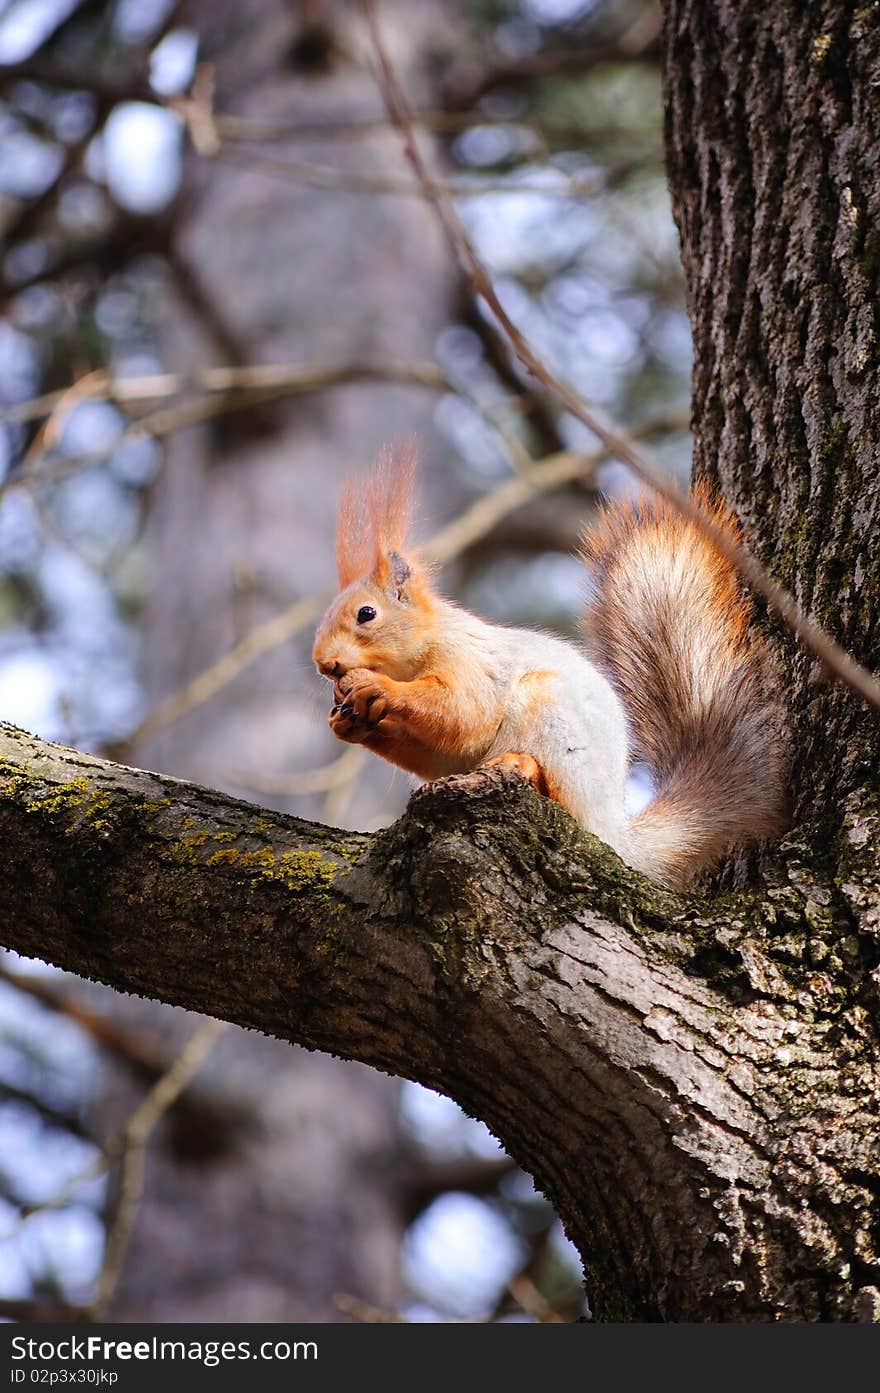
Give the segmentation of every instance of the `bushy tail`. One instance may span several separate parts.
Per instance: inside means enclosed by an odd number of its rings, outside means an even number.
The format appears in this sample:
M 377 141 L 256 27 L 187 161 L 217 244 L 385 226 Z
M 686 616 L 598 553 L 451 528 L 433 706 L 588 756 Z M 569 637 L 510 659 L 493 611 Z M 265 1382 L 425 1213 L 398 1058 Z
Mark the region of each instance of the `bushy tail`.
M 683 886 L 734 847 L 779 836 L 785 830 L 787 745 L 783 712 L 770 656 L 762 642 L 749 633 L 751 608 L 735 569 L 696 528 L 665 502 L 645 501 L 610 507 L 583 543 L 584 558 L 594 569 L 596 592 L 585 621 L 593 659 L 607 672 L 625 704 L 638 750 L 652 768 L 657 792 L 648 807 L 629 823 L 631 864 L 668 886 Z M 732 537 L 739 537 L 738 524 L 706 485 L 697 485 L 694 498 Z

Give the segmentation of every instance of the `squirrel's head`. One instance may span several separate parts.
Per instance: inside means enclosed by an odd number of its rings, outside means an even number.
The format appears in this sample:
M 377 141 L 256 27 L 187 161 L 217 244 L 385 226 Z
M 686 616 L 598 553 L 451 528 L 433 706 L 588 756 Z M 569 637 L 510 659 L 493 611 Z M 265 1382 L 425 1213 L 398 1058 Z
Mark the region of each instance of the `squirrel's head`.
M 348 480 L 339 510 L 336 552 L 341 592 L 329 607 L 318 628 L 312 655 L 319 672 L 334 681 L 353 668 L 367 668 L 398 680 L 410 680 L 420 672 L 431 641 L 436 603 L 425 566 L 405 549 L 411 509 L 415 456 L 410 448 L 393 454 L 384 450 L 373 476 L 366 481 Z

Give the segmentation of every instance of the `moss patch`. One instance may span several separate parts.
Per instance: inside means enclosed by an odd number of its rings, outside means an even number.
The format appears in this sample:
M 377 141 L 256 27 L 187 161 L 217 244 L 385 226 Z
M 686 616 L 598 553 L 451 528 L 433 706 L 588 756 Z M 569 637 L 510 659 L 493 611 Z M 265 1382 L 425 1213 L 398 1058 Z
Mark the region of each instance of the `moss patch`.
M 176 864 L 184 866 L 226 867 L 264 881 L 275 881 L 294 894 L 314 894 L 328 892 L 341 869 L 336 863 L 317 850 L 289 850 L 278 853 L 269 845 L 253 849 L 244 849 L 230 844 L 236 834 L 230 831 L 216 833 L 207 827 L 188 833 L 170 846 L 168 854 Z M 218 842 L 224 843 L 204 857 L 204 850 Z
M 12 801 L 23 803 L 30 813 L 50 815 L 61 812 L 78 810 L 95 791 L 89 779 L 84 776 L 78 776 L 62 783 L 47 784 L 44 779 L 25 766 L 6 760 L 0 760 L 0 796 Z

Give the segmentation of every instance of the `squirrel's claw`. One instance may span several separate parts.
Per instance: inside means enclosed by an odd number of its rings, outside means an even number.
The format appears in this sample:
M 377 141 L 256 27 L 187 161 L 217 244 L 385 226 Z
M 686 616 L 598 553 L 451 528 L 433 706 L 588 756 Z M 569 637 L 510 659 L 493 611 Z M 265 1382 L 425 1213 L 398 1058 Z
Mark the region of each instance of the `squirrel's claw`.
M 350 743 L 358 743 L 380 733 L 381 724 L 387 715 L 387 698 L 382 679 L 368 670 L 352 670 L 344 675 L 334 686 L 334 704 L 330 712 L 329 723 L 334 734 L 340 739 Z
M 545 796 L 552 796 L 544 769 L 532 755 L 527 753 L 509 751 L 485 761 L 484 768 L 498 766 L 512 770 L 517 773 L 534 787 L 537 792 Z

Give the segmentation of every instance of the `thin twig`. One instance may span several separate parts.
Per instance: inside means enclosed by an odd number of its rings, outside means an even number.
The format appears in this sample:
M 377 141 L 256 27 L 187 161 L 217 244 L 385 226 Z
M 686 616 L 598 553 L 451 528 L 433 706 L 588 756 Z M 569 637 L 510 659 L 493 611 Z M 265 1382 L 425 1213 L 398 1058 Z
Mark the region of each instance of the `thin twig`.
M 588 480 L 593 477 L 596 467 L 609 457 L 609 452 L 602 447 L 589 452 L 563 451 L 547 456 L 477 499 L 430 539 L 423 549 L 428 559 L 444 564 L 460 555 L 483 538 L 506 516 L 541 494 L 552 491 L 578 479 Z M 644 424 L 633 432 L 635 439 L 687 428 L 687 418 L 680 414 L 674 414 Z
M 580 76 L 604 64 L 641 61 L 652 62 L 659 57 L 662 14 L 659 6 L 650 6 L 618 37 L 606 43 L 570 43 L 566 46 L 542 50 L 524 57 L 499 61 L 478 76 L 456 84 L 453 80 L 451 98 L 456 109 L 470 108 L 495 89 L 524 85 L 550 77 Z
M 104 1258 L 96 1281 L 95 1296 L 88 1308 L 88 1319 L 95 1321 L 102 1319 L 118 1283 L 138 1207 L 143 1194 L 145 1170 L 145 1146 L 132 1144 L 126 1148 L 121 1159 L 119 1185 L 114 1214 L 106 1235 Z
M 350 363 L 309 366 L 288 363 L 214 367 L 188 374 L 168 373 L 118 378 L 100 371 L 80 379 L 69 387 L 0 409 L 0 422 L 21 423 L 46 417 L 75 392 L 77 401 L 98 398 L 124 404 L 163 400 L 190 392 L 219 393 L 277 391 L 287 394 L 299 394 L 357 382 L 400 382 L 432 389 L 452 388 L 449 380 L 434 362 L 401 363 L 389 362 L 376 364 Z
M 219 162 L 259 171 L 310 187 L 353 194 L 404 196 L 424 199 L 425 193 L 417 181 L 365 174 L 358 171 L 308 162 L 282 159 L 266 151 L 242 149 L 239 145 L 223 144 L 214 157 Z M 517 178 L 514 174 L 505 179 L 470 178 L 446 181 L 442 189 L 447 196 L 458 200 L 497 195 L 525 194 L 564 199 L 594 196 L 604 191 L 610 181 L 617 182 L 635 167 L 635 161 L 623 165 L 572 175 L 552 166 L 556 180 L 537 181 Z
M 168 1067 L 168 1060 L 161 1050 L 158 1041 L 142 1032 L 126 1027 L 85 1005 L 77 994 L 39 975 L 14 972 L 3 961 L 0 965 L 0 981 L 37 1001 L 43 1006 L 70 1019 L 100 1047 L 125 1063 L 137 1077 L 151 1082 L 163 1075 Z
M 206 1017 L 198 1026 L 166 1072 L 149 1091 L 131 1116 L 121 1136 L 121 1145 L 143 1145 L 161 1118 L 193 1079 L 219 1035 L 228 1028 L 228 1022 Z
M 154 708 L 123 743 L 126 751 L 140 741 L 168 727 L 222 689 L 261 656 L 290 640 L 319 618 L 333 595 L 326 592 L 303 598 L 250 631 L 248 635 L 174 694 Z
M 197 65 L 194 78 L 188 96 L 174 99 L 167 104 L 178 113 L 185 125 L 195 150 L 202 157 L 213 158 L 220 152 L 221 138 L 214 110 L 214 100 L 216 81 L 215 65 L 206 61 Z
M 192 1080 L 219 1034 L 227 1028 L 227 1023 L 209 1018 L 201 1023 L 166 1071 L 151 1088 L 134 1111 L 117 1137 L 104 1145 L 95 1160 L 71 1178 L 56 1195 L 49 1200 L 24 1207 L 14 1228 L 0 1236 L 0 1244 L 17 1236 L 21 1224 L 36 1214 L 65 1207 L 84 1185 L 98 1178 L 131 1149 L 144 1147 L 155 1126 Z
M 641 482 L 662 496 L 685 517 L 735 566 L 749 585 L 767 601 L 806 648 L 813 652 L 839 679 L 875 707 L 880 708 L 880 682 L 803 611 L 793 595 L 775 581 L 749 552 L 735 542 L 648 456 L 638 449 L 631 437 L 607 421 L 549 368 L 505 311 L 488 272 L 475 251 L 455 207 L 431 173 L 418 141 L 407 101 L 381 35 L 377 19 L 375 0 L 360 0 L 378 62 L 378 80 L 389 114 L 402 136 L 406 156 L 473 287 L 489 307 L 522 365 L 601 441 L 610 455 L 626 464 Z
M 89 1309 L 91 1319 L 100 1320 L 112 1298 L 121 1273 L 138 1205 L 143 1192 L 146 1145 L 158 1122 L 192 1080 L 227 1023 L 210 1018 L 201 1022 L 167 1072 L 150 1091 L 130 1119 L 122 1135 L 120 1181 L 114 1216 L 108 1231 L 103 1263 L 97 1279 L 94 1299 Z
M 146 438 L 158 439 L 217 416 L 284 398 L 362 382 L 394 382 L 435 391 L 455 390 L 452 384 L 435 364 L 344 365 L 304 369 L 290 364 L 211 368 L 191 376 L 160 374 L 142 378 L 114 379 L 102 371 L 88 375 L 89 390 L 81 389 L 76 400 L 105 399 L 128 405 L 180 395 L 188 390 L 200 390 L 210 395 L 194 400 L 184 400 L 146 414 L 131 422 L 111 446 L 73 457 L 62 458 L 40 468 L 17 469 L 0 482 L 0 497 L 18 487 L 61 481 L 81 470 L 100 466 L 128 442 Z M 54 411 L 79 384 L 1 409 L 0 420 L 20 422 L 39 418 Z
M 213 120 L 221 141 L 255 143 L 295 140 L 334 139 L 354 139 L 373 135 L 378 131 L 387 130 L 391 124 L 386 112 L 359 118 L 288 119 L 256 118 L 214 112 Z M 548 140 L 571 144 L 631 140 L 634 134 L 622 135 L 620 128 L 588 126 L 545 118 L 536 119 L 519 114 L 503 115 L 481 111 L 452 111 L 421 109 L 415 112 L 416 124 L 439 135 L 455 135 L 477 127 L 490 126 L 525 131 L 541 144 Z M 655 145 L 650 131 L 636 132 L 639 140 Z M 169 104 L 174 110 L 181 99 L 174 99 Z
M 28 447 L 17 472 L 17 479 L 21 481 L 34 473 L 41 456 L 59 442 L 69 415 L 80 402 L 94 397 L 105 377 L 104 372 L 96 371 L 85 375 L 63 390 L 52 394 L 53 400 L 48 414 Z
M 527 470 L 531 458 L 515 436 L 503 426 L 503 417 L 524 411 L 530 399 L 526 396 L 505 398 L 496 404 L 486 404 L 462 385 L 454 383 L 433 363 L 393 364 L 333 366 L 306 369 L 292 365 L 260 365 L 212 368 L 192 375 L 166 374 L 117 379 L 100 370 L 66 388 L 0 409 L 0 421 L 25 422 L 59 411 L 61 403 L 87 400 L 102 399 L 131 407 L 149 401 L 173 398 L 195 389 L 209 395 L 150 411 L 132 421 L 111 446 L 31 467 L 19 467 L 0 482 L 0 497 L 18 487 L 61 482 L 81 470 L 100 466 L 130 441 L 147 438 L 157 439 L 224 414 L 287 397 L 368 381 L 393 382 L 434 391 L 453 391 L 478 411 L 493 432 L 497 434 L 517 470 Z

